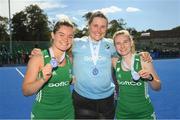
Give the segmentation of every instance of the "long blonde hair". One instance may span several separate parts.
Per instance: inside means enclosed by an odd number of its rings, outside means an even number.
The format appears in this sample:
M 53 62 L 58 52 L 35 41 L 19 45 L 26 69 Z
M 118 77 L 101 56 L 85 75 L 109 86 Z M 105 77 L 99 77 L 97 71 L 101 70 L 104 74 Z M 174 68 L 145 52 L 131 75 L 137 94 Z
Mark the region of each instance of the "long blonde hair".
M 114 43 L 115 45 L 115 40 L 116 36 L 120 35 L 124 35 L 128 37 L 132 44 L 131 49 L 132 54 L 133 53 L 137 52 L 135 50 L 135 45 L 132 37 L 128 31 L 126 30 L 122 30 L 115 32 L 113 36 Z

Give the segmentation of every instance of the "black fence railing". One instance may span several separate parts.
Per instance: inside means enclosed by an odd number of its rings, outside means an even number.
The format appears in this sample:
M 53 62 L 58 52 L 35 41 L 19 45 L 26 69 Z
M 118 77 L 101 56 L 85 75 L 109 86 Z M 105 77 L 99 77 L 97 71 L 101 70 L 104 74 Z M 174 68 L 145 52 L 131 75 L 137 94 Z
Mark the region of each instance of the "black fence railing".
M 29 59 L 30 52 L 31 52 L 33 48 L 39 48 L 44 49 L 49 47 L 50 42 L 46 41 L 13 41 L 12 44 L 12 53 L 10 53 L 9 44 L 9 42 L 2 42 L 1 40 L 0 45 L 0 66 L 12 65 L 23 64 L 21 65 L 26 64 L 27 64 L 27 63 Z

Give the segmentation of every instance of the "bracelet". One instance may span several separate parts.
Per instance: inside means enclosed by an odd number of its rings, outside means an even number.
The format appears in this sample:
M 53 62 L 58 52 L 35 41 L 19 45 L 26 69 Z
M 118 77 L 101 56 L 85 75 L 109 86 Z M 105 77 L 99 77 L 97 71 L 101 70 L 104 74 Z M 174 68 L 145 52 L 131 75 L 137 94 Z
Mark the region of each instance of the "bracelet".
M 153 81 L 154 79 L 153 75 L 151 73 L 150 76 L 148 79 L 148 81 Z
M 43 80 L 43 81 L 47 81 L 46 80 L 44 77 L 42 70 L 40 70 L 39 74 L 39 78 Z

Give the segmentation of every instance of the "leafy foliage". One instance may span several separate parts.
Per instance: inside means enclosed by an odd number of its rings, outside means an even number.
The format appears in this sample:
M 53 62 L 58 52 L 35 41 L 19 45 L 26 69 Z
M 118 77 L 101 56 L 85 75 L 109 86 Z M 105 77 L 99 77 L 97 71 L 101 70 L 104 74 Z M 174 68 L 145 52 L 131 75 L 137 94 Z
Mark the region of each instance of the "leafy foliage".
M 4 41 L 9 39 L 8 32 L 7 34 L 8 30 L 8 18 L 4 17 L 1 17 L 0 15 L 0 41 Z
M 13 32 L 13 40 L 20 41 L 45 41 L 49 40 L 49 32 L 50 30 L 48 26 L 48 19 L 47 15 L 45 15 L 41 9 L 36 5 L 31 5 L 27 7 L 26 8 L 26 9 L 17 13 L 13 16 L 12 22 Z

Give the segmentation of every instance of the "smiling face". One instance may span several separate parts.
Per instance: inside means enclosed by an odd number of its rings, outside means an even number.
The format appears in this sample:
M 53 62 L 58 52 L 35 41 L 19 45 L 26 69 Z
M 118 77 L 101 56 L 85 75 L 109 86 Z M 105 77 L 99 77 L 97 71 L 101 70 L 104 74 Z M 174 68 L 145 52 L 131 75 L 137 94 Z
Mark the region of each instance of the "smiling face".
M 61 25 L 56 31 L 51 33 L 52 38 L 53 40 L 53 44 L 51 45 L 57 47 L 55 48 L 62 50 L 60 51 L 65 51 L 69 49 L 71 47 L 72 43 L 73 35 L 74 31 L 73 27 L 64 25 Z
M 107 28 L 107 20 L 103 18 L 99 17 L 95 17 L 95 19 L 94 17 L 92 21 L 89 25 L 89 34 L 91 38 L 92 39 L 98 41 L 100 40 L 105 36 Z
M 118 53 L 123 56 L 127 55 L 131 53 L 133 52 L 131 52 L 132 50 L 132 42 L 130 38 L 129 37 L 129 36 L 123 34 L 119 34 L 114 38 L 115 42 L 114 40 L 115 44 L 115 46 Z

